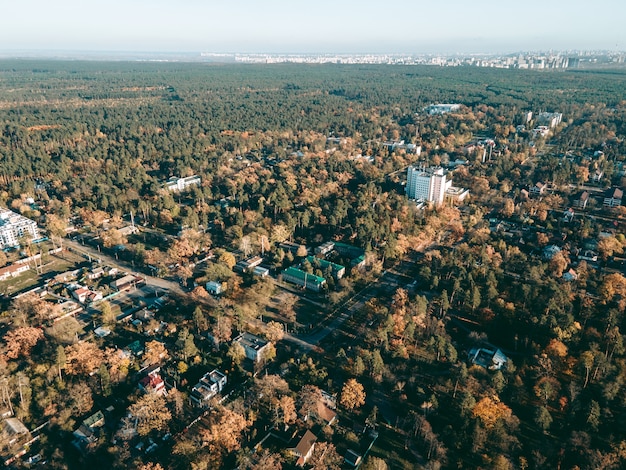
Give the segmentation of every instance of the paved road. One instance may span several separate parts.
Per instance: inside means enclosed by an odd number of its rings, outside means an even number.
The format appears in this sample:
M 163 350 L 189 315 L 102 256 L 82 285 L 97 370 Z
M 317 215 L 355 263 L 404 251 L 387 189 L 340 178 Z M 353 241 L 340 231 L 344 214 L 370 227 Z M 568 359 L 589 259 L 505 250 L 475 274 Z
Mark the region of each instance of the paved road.
M 128 272 L 135 272 L 134 267 L 127 263 L 116 259 L 104 253 L 99 252 L 98 250 L 90 246 L 82 244 L 74 240 L 69 239 L 65 239 L 64 244 L 65 246 L 75 252 L 88 255 L 95 260 L 99 259 L 106 264 Z M 184 293 L 179 284 L 175 282 L 143 274 L 140 275 L 146 279 L 146 284 L 152 287 L 165 290 L 179 295 Z

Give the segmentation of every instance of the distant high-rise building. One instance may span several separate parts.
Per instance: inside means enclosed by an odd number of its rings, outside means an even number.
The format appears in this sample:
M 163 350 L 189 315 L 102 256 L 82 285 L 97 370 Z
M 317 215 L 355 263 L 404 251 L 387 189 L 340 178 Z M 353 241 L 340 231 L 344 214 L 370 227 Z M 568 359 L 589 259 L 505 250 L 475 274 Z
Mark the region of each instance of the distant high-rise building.
M 452 181 L 447 178 L 447 171 L 440 167 L 426 168 L 423 167 L 409 166 L 407 174 L 406 194 L 411 199 L 433 202 L 436 205 L 440 205 L 444 202 L 446 190 L 451 187 Z

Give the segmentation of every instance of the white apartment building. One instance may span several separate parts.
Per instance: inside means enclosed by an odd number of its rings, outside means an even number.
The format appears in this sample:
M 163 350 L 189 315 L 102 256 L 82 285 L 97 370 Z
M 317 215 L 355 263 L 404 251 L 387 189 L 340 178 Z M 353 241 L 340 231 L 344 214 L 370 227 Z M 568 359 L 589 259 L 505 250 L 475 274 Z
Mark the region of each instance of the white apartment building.
M 426 112 L 431 115 L 438 115 L 445 114 L 453 112 L 460 110 L 461 104 L 442 103 L 444 104 L 434 104 L 427 107 L 425 109 Z
M 537 117 L 537 124 L 546 126 L 550 129 L 557 127 L 562 121 L 562 113 L 558 113 L 542 112 Z
M 201 184 L 201 179 L 198 175 L 194 175 L 189 177 L 181 178 L 172 177 L 165 183 L 165 187 L 170 191 L 177 192 L 188 190 L 187 189 L 192 186 Z
M 439 206 L 444 203 L 446 191 L 452 186 L 452 181 L 447 178 L 447 171 L 440 167 L 427 168 L 421 167 L 409 166 L 407 174 L 406 194 L 409 198 L 420 201 L 429 201 Z
M 0 208 L 0 249 L 16 247 L 20 245 L 19 238 L 27 235 L 33 240 L 39 239 L 40 237 L 36 222 L 12 211 L 4 208 Z

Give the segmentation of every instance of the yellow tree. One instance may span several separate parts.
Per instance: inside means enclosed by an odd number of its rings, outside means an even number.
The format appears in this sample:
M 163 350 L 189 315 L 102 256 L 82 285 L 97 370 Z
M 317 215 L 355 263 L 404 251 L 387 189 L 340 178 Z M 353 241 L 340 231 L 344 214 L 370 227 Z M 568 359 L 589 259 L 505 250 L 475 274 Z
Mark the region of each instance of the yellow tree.
M 340 400 L 340 404 L 349 410 L 352 410 L 360 407 L 365 404 L 365 393 L 363 385 L 356 381 L 356 379 L 352 378 L 345 383 L 342 389 Z
M 93 343 L 86 341 L 67 346 L 65 351 L 66 357 L 66 373 L 73 375 L 87 375 L 97 370 L 104 359 L 104 353 Z
M 491 428 L 501 419 L 505 419 L 511 416 L 512 412 L 510 408 L 501 402 L 497 396 L 490 397 L 488 396 L 482 399 L 473 407 L 472 412 L 473 416 L 479 418 L 486 428 Z
M 34 293 L 31 293 L 15 299 L 11 302 L 11 307 L 9 313 L 20 323 L 24 325 L 29 324 L 39 324 L 48 318 L 55 309 L 55 307 Z
M 285 395 L 278 400 L 278 405 L 277 410 L 280 410 L 280 414 L 278 419 L 284 424 L 286 430 L 288 425 L 294 423 L 297 418 L 296 408 L 294 399 L 291 396 Z
M 265 337 L 271 342 L 277 342 L 283 339 L 284 335 L 284 326 L 280 323 L 275 321 L 271 321 L 266 324 Z
M 47 214 L 46 217 L 46 227 L 51 239 L 55 245 L 58 241 L 60 246 L 62 247 L 62 242 L 63 238 L 66 234 L 67 223 L 60 217 L 54 214 Z
M 622 304 L 626 297 L 626 279 L 621 273 L 613 273 L 605 276 L 599 289 L 600 295 L 602 299 L 605 303 L 611 302 L 617 296 L 622 299 Z M 619 308 L 624 308 L 621 304 Z
M 112 348 L 106 348 L 104 352 L 105 361 L 108 366 L 110 377 L 113 382 L 117 383 L 124 379 L 127 376 L 130 364 L 130 360 L 120 350 Z
M 612 236 L 603 238 L 598 242 L 598 251 L 604 261 L 614 255 L 615 253 L 620 254 L 622 253 L 624 248 L 621 242 L 616 238 L 616 237 Z
M 145 464 L 144 464 L 139 467 L 139 470 L 163 470 L 163 467 L 158 463 L 149 462 Z
M 145 348 L 144 358 L 144 362 L 150 365 L 160 363 L 168 359 L 169 355 L 167 348 L 164 345 L 164 344 L 156 340 L 151 341 L 146 343 Z
M 211 451 L 216 453 L 231 452 L 241 447 L 241 437 L 243 432 L 251 423 L 242 415 L 226 408 L 222 408 L 209 427 L 200 431 L 200 434 L 203 444 L 208 446 Z
M 148 435 L 154 430 L 161 431 L 166 429 L 172 417 L 170 412 L 166 405 L 165 398 L 159 395 L 151 394 L 147 394 L 141 396 L 135 403 L 128 408 L 130 414 L 137 419 L 137 431 L 139 435 L 144 436 Z
M 309 462 L 308 462 L 311 466 L 311 470 L 340 470 L 343 460 L 338 453 L 335 447 L 332 443 L 322 442 L 318 442 L 315 446 L 313 453 Z
M 3 338 L 6 344 L 6 356 L 10 359 L 15 359 L 21 356 L 25 357 L 29 355 L 32 349 L 43 336 L 43 332 L 39 328 L 29 327 L 18 327 L 5 334 Z

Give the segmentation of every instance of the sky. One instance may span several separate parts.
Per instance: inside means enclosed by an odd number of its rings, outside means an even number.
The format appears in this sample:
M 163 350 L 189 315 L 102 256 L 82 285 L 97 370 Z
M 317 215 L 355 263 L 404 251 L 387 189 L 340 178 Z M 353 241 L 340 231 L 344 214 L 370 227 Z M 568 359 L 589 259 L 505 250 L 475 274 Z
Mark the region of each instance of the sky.
M 502 0 L 223 0 L 106 0 L 0 0 L 0 51 L 112 51 L 252 53 L 504 53 L 534 50 L 626 50 L 626 28 L 622 25 L 626 15 L 626 2 L 621 0 L 522 0 L 517 2 Z

